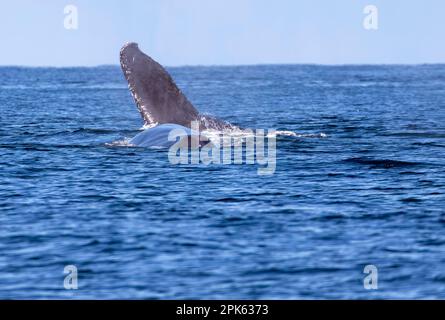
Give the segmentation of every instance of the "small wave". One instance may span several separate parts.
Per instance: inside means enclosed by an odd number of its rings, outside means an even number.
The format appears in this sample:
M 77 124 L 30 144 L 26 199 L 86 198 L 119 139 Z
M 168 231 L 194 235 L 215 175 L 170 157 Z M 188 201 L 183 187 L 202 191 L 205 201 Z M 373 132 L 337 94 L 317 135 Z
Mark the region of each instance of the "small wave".
M 113 134 L 120 131 L 108 129 L 94 128 L 81 128 L 71 131 L 71 133 L 86 133 L 103 134 Z
M 445 148 L 445 145 L 436 143 L 434 142 L 416 142 L 411 144 L 417 146 L 421 146 L 434 147 Z
M 385 168 L 402 167 L 419 165 L 419 163 L 415 162 L 402 161 L 398 160 L 380 159 L 375 159 L 364 157 L 354 157 L 356 158 L 351 158 L 343 160 L 343 162 L 347 162 L 366 165 L 370 165 L 377 168 Z
M 278 130 L 277 132 L 276 130 L 276 135 L 292 137 L 305 138 L 326 138 L 327 136 L 328 135 L 324 133 L 306 134 L 299 134 L 295 132 L 291 131 L 282 130 Z
M 414 197 L 410 197 L 406 198 L 400 199 L 401 202 L 410 203 L 415 203 L 422 202 L 422 199 L 421 199 Z
M 92 84 L 86 85 L 76 86 L 76 89 L 96 90 L 113 90 L 117 89 L 121 90 L 125 90 L 129 89 L 125 86 L 119 83 L 111 83 L 109 84 Z
M 439 132 L 422 132 L 416 131 L 418 132 L 394 132 L 381 134 L 384 136 L 407 137 L 422 138 L 434 138 L 441 139 L 445 138 L 445 133 Z

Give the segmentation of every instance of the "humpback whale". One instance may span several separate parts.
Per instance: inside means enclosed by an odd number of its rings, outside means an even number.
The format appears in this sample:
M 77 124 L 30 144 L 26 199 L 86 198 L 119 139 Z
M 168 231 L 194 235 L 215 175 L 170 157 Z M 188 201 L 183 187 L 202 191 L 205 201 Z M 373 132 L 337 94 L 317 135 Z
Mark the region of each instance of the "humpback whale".
M 269 174 L 275 172 L 275 129 L 268 136 L 268 157 L 265 157 L 264 130 L 258 130 L 255 134 L 250 130 L 241 129 L 221 120 L 205 115 L 200 114 L 197 110 L 176 85 L 166 70 L 158 63 L 140 50 L 136 43 L 131 42 L 124 45 L 120 52 L 120 63 L 130 91 L 144 122 L 144 126 L 148 128 L 130 140 L 130 144 L 141 147 L 154 147 L 169 148 L 169 159 L 172 164 L 185 163 L 189 162 L 188 151 L 190 151 L 190 163 L 231 163 L 233 154 L 234 163 L 243 163 L 243 145 L 245 141 L 245 162 L 251 164 L 256 162 L 262 165 L 267 164 L 267 168 L 259 168 L 259 174 Z M 224 137 L 224 133 L 229 133 L 229 137 Z M 204 136 L 199 132 L 204 130 Z M 271 157 L 273 161 L 269 161 Z
M 168 131 L 177 128 L 182 128 L 191 135 L 194 135 L 189 129 L 193 121 L 198 122 L 200 127 L 204 130 L 208 129 L 223 130 L 227 128 L 232 128 L 233 126 L 226 122 L 209 116 L 200 114 L 197 110 L 176 85 L 169 73 L 157 62 L 140 50 L 137 43 L 131 42 L 124 45 L 120 52 L 120 62 L 123 73 L 128 83 L 128 86 L 144 122 L 144 126 L 148 127 L 147 131 L 140 134 L 131 140 L 130 143 L 140 146 L 150 146 L 154 145 L 168 146 L 172 143 L 163 140 L 168 136 Z

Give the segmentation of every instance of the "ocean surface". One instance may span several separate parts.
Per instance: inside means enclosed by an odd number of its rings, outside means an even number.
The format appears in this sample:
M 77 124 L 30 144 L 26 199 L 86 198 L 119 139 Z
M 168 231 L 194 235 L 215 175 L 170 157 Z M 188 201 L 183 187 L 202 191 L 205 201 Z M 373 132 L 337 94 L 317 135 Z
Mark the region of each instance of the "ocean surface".
M 0 68 L 0 298 L 27 299 L 297 299 L 376 299 L 445 298 L 445 65 L 393 66 L 337 66 L 282 65 L 278 66 L 198 67 L 168 68 L 178 85 L 199 110 L 243 127 L 291 131 L 296 134 L 277 137 L 277 166 L 274 175 L 258 176 L 257 165 L 171 165 L 166 150 L 134 147 L 116 141 L 127 141 L 141 131 L 142 123 L 119 66 L 88 68 Z M 64 289 L 64 267 L 72 264 L 78 269 L 78 290 Z M 365 265 L 374 265 L 378 271 L 378 290 L 364 288 Z

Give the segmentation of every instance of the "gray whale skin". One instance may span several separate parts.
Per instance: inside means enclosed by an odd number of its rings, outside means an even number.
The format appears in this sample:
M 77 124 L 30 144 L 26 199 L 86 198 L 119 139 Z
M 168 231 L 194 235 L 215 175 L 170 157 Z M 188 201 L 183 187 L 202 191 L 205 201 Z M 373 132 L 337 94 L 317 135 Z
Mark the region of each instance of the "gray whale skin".
M 140 50 L 137 44 L 131 42 L 124 45 L 120 52 L 120 64 L 125 77 L 128 82 L 129 89 L 134 99 L 145 125 L 151 127 L 133 138 L 130 142 L 134 145 L 144 147 L 168 147 L 175 143 L 175 141 L 168 141 L 168 135 L 171 130 L 181 128 L 190 136 L 195 134 L 190 130 L 191 121 L 197 121 L 201 130 L 210 129 L 222 130 L 230 126 L 230 124 L 212 117 L 201 115 L 189 101 L 176 85 L 171 77 L 165 69 L 158 63 Z

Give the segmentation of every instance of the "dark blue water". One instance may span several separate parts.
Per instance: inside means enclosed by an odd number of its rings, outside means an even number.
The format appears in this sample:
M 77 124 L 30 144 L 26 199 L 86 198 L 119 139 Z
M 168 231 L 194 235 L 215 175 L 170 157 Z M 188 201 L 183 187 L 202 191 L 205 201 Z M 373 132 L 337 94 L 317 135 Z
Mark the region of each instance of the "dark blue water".
M 0 298 L 250 298 L 364 298 L 445 298 L 445 65 L 423 66 L 279 66 L 170 68 L 179 85 L 198 109 L 244 127 L 289 130 L 302 135 L 295 137 L 277 137 L 277 168 L 274 175 L 259 176 L 254 165 L 170 165 L 165 151 L 121 146 L 108 146 L 112 142 L 137 135 L 142 123 L 119 67 L 61 69 L 41 68 L 0 68 Z M 366 290 L 363 286 L 363 267 L 369 263 L 378 267 L 378 290 Z M 75 265 L 79 271 L 78 290 L 64 290 L 65 265 Z

